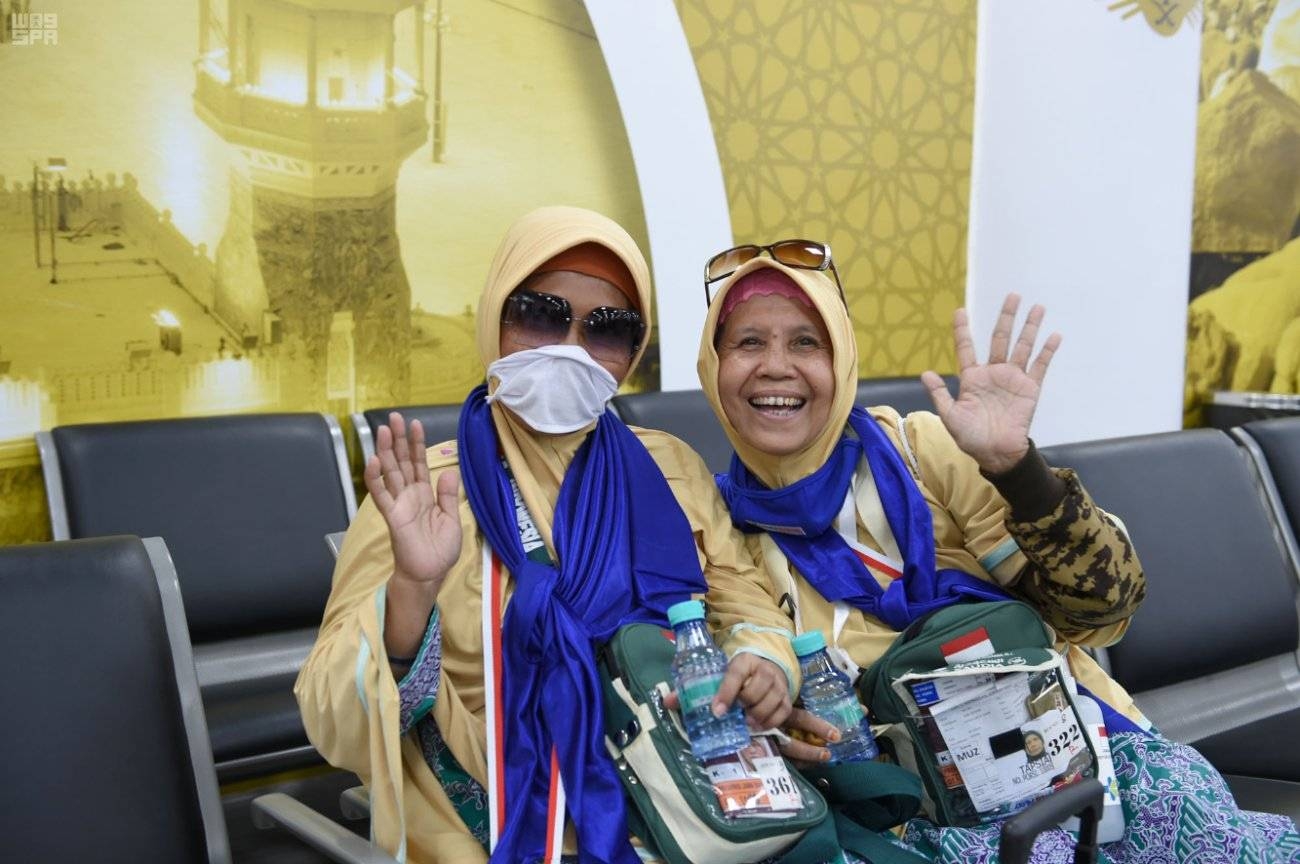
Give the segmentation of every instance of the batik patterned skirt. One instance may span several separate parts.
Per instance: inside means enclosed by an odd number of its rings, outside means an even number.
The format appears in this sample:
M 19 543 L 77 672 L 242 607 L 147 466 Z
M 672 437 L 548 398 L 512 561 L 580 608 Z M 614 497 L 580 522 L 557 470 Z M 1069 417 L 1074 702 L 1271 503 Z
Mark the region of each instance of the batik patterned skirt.
M 1123 839 L 1101 846 L 1100 862 L 1117 864 L 1300 864 L 1300 832 L 1289 817 L 1240 810 L 1221 775 L 1196 750 L 1155 734 L 1116 733 L 1110 740 L 1127 828 Z M 940 864 L 993 864 L 998 861 L 999 824 L 966 829 L 939 827 L 924 819 L 912 819 L 906 826 L 902 841 L 908 848 Z M 1072 864 L 1075 836 L 1058 828 L 1041 834 L 1034 848 L 1031 864 Z

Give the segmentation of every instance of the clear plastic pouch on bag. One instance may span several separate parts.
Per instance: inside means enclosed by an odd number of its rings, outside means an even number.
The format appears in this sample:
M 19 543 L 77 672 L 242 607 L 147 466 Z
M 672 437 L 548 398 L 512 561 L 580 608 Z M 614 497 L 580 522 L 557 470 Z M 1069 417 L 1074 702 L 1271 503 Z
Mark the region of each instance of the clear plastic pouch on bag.
M 753 818 L 788 819 L 799 813 L 804 807 L 803 797 L 779 749 L 774 735 L 754 734 L 749 745 L 737 752 L 701 762 L 695 758 L 688 745 L 677 752 L 682 772 L 694 784 L 710 786 L 722 814 L 731 818 Z M 683 742 L 689 742 L 679 712 L 663 708 L 663 690 L 651 695 L 652 702 Z
M 930 773 L 931 788 L 966 825 L 993 821 L 1017 812 L 1055 789 L 1096 774 L 1096 755 L 1071 697 L 1072 691 L 1059 654 L 1044 652 L 1036 658 L 1019 653 L 989 656 L 932 670 L 906 674 L 893 682 L 893 688 L 910 710 L 904 718 L 916 750 L 916 770 Z

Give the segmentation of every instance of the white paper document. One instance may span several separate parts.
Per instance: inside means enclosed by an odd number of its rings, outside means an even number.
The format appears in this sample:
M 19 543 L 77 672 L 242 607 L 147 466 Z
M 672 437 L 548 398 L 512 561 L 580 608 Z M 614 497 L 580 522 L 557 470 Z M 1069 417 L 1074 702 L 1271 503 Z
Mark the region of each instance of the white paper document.
M 1004 674 L 991 681 L 985 680 L 929 707 L 976 810 L 984 813 L 1037 796 L 1080 767 L 1078 757 L 1086 752 L 1086 741 L 1073 710 L 1064 699 L 1045 698 L 1042 673 L 1036 673 L 1032 690 L 1030 673 L 1020 671 Z M 1059 693 L 1059 684 L 1050 685 Z

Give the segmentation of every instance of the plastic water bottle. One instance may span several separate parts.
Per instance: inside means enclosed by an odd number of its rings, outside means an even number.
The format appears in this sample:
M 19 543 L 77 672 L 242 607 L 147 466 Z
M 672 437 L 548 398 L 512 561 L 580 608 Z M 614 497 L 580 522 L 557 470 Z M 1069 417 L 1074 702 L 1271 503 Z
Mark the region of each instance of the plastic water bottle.
M 1121 839 L 1125 832 L 1125 821 L 1105 723 L 1100 706 L 1095 699 L 1077 693 L 1073 698 L 1097 757 L 1097 779 L 1105 789 L 1102 817 L 1097 827 L 1097 842 L 1108 843 Z M 1061 826 L 1076 833 L 1080 828 L 1078 817 L 1072 817 Z
M 671 666 L 674 687 L 678 695 L 683 720 L 694 756 L 701 762 L 738 751 L 750 744 L 750 736 L 741 707 L 735 702 L 721 718 L 712 714 L 712 705 L 726 671 L 727 659 L 715 643 L 705 627 L 703 606 L 697 600 L 679 602 L 668 609 L 668 617 L 676 633 L 676 653 Z
M 792 644 L 800 662 L 802 677 L 800 697 L 806 710 L 835 727 L 840 732 L 840 742 L 827 742 L 832 763 L 874 760 L 880 753 L 860 703 L 847 676 L 834 666 L 827 652 L 824 637 L 820 631 L 811 631 L 794 638 Z

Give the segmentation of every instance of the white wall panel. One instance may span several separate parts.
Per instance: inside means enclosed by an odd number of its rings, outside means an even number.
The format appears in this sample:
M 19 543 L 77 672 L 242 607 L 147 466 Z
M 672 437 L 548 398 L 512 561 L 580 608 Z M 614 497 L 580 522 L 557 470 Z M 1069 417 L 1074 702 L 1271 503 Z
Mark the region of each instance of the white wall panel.
M 657 291 L 662 390 L 698 389 L 695 360 L 705 315 L 701 277 L 704 262 L 710 255 L 731 245 L 730 214 L 712 129 L 692 55 L 672 0 L 586 0 L 586 8 L 600 43 L 623 116 L 637 172 L 650 243 L 649 252 Z
M 1048 324 L 1066 337 L 1049 374 L 1033 432 L 1039 444 L 1161 431 L 1180 427 L 1184 357 L 1200 34 L 1190 24 L 1168 39 L 1155 34 L 1139 17 L 1124 20 L 1104 3 L 1084 0 L 984 0 L 980 3 L 967 295 L 981 356 L 1005 292 L 1015 291 L 1048 307 Z

